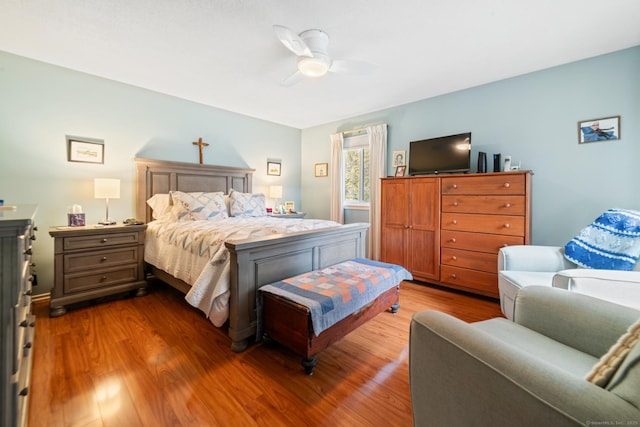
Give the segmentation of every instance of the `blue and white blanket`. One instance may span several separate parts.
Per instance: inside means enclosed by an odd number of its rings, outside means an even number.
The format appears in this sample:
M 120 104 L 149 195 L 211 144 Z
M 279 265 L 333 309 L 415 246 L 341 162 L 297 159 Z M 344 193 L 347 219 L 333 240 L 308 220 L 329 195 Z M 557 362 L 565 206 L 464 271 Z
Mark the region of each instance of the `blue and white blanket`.
M 567 243 L 565 247 L 565 257 L 578 265 L 586 268 L 616 270 L 633 270 L 634 266 L 640 257 L 640 212 L 626 209 L 609 209 L 588 226 L 580 231 L 579 235 Z
M 316 336 L 329 327 L 365 306 L 386 291 L 403 281 L 412 279 L 411 274 L 401 266 L 365 259 L 354 259 L 319 270 L 306 273 L 261 287 L 259 294 L 266 292 L 281 296 L 309 308 L 314 332 Z M 257 306 L 261 307 L 260 294 Z

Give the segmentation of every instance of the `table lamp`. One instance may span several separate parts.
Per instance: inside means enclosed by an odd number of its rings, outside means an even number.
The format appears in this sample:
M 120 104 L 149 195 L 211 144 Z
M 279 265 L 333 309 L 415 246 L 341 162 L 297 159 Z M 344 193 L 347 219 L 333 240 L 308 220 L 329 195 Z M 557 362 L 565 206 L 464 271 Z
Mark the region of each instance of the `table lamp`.
M 99 199 L 105 198 L 106 202 L 106 213 L 105 218 L 98 224 L 107 225 L 112 225 L 117 222 L 109 217 L 109 199 L 120 199 L 120 179 L 96 178 L 94 181 L 94 198 Z
M 283 187 L 279 185 L 269 186 L 269 197 L 275 199 L 274 206 L 274 213 L 282 213 L 278 209 L 278 201 L 281 197 L 282 199 L 283 191 Z

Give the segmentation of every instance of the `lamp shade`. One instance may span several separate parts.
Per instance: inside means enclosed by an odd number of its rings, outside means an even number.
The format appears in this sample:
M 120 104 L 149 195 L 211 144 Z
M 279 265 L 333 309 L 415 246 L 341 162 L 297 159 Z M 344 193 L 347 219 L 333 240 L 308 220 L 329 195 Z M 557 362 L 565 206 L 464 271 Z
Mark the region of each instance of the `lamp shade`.
M 94 181 L 94 197 L 97 199 L 120 199 L 120 179 L 105 179 L 95 178 Z
M 274 186 L 270 186 L 269 189 L 269 197 L 277 199 L 282 198 L 283 191 L 283 187 L 278 185 Z

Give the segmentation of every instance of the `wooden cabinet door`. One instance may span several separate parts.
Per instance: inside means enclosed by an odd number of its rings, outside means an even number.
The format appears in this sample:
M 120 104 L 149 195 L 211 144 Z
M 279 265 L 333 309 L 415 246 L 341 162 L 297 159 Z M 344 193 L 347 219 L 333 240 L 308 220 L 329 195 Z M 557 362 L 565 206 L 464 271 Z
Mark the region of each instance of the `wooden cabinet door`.
M 440 185 L 439 178 L 430 177 L 428 178 L 415 178 L 410 181 L 409 202 L 408 204 L 410 215 L 408 247 L 408 261 L 409 269 L 416 278 L 422 280 L 439 279 L 439 264 L 440 260 L 439 239 Z
M 407 235 L 409 223 L 408 198 L 408 193 L 409 179 L 389 179 L 382 181 L 381 194 L 381 260 L 385 262 L 396 264 L 408 268 L 407 257 Z

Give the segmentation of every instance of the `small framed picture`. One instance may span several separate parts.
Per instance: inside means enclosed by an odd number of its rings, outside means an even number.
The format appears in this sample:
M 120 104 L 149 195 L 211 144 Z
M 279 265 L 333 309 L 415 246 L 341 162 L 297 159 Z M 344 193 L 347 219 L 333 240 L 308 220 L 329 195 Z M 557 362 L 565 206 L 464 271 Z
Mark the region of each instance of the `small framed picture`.
M 616 140 L 620 139 L 620 116 L 615 116 L 611 117 L 581 121 L 578 124 L 579 144 L 585 143 L 607 141 Z
M 405 163 L 406 155 L 406 151 L 404 150 L 400 150 L 398 151 L 394 151 L 392 152 L 393 164 L 394 167 L 403 166 L 407 163 Z
M 73 162 L 93 163 L 104 164 L 104 142 L 101 140 L 97 140 L 85 138 L 67 137 L 68 161 Z
M 267 162 L 267 175 L 281 176 L 281 163 L 275 162 Z
M 285 201 L 284 204 L 285 209 L 285 213 L 291 214 L 292 213 L 296 213 L 295 208 L 295 202 L 293 201 Z
M 316 163 L 314 168 L 315 172 L 315 177 L 327 177 L 328 175 L 328 163 Z
M 398 166 L 396 167 L 395 176 L 397 177 L 401 177 L 405 175 L 406 167 L 407 166 L 401 165 L 403 166 Z

